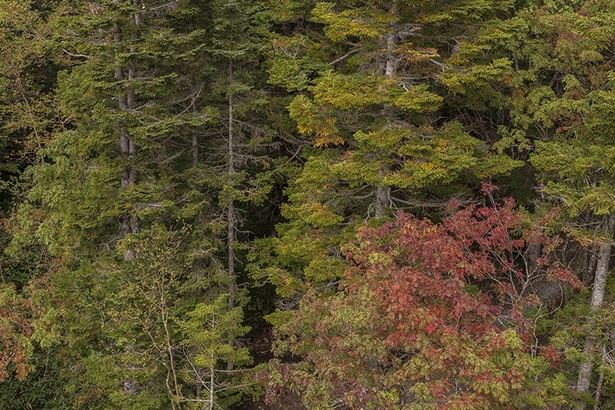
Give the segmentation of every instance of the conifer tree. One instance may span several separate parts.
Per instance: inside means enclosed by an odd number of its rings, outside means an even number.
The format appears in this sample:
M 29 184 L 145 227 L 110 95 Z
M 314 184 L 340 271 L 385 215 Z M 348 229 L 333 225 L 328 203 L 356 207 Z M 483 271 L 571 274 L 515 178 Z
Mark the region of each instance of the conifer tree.
M 27 170 L 31 188 L 18 213 L 14 249 L 30 234 L 51 256 L 37 337 L 49 344 L 63 344 L 71 355 L 64 375 L 75 408 L 192 408 L 196 402 L 226 407 L 239 397 L 232 378 L 220 370 L 250 362 L 245 350 L 232 341 L 245 333 L 241 308 L 234 294 L 236 277 L 232 277 L 234 242 L 221 233 L 235 233 L 233 197 L 261 198 L 266 189 L 243 174 L 246 185 L 254 188 L 244 195 L 232 171 L 240 162 L 231 158 L 237 139 L 221 140 L 219 130 L 228 124 L 229 137 L 263 135 L 243 133 L 247 127 L 237 126 L 242 111 L 251 112 L 259 103 L 238 107 L 232 100 L 244 90 L 228 91 L 222 103 L 214 94 L 216 82 L 223 83 L 225 76 L 217 76 L 222 61 L 224 74 L 230 61 L 250 62 L 249 47 L 235 53 L 220 46 L 230 36 L 223 23 L 200 15 L 212 8 L 219 17 L 226 14 L 226 3 L 112 1 L 96 2 L 59 2 L 51 18 L 61 45 L 69 55 L 79 59 L 77 66 L 60 74 L 57 97 L 69 125 L 39 152 L 40 163 Z M 184 329 L 198 329 L 207 309 L 227 324 L 221 335 L 211 340 L 199 333 L 186 333 Z M 199 359 L 207 348 L 217 353 L 213 362 Z M 250 19 L 239 12 L 247 20 L 236 20 L 233 29 L 243 30 Z M 205 29 L 219 33 L 218 42 L 204 36 Z M 215 381 L 202 379 L 203 371 L 215 373 Z M 30 214 L 40 212 L 43 216 L 32 224 Z M 190 16 L 200 16 L 202 26 L 195 25 Z M 184 326 L 184 315 L 191 315 L 194 319 Z
M 0 2 L 0 102 L 0 238 L 0 271 L 2 300 L 0 304 L 2 327 L 2 375 L 0 382 L 0 394 L 5 409 L 40 408 L 59 409 L 68 403 L 60 374 L 61 361 L 56 359 L 56 350 L 36 340 L 37 319 L 41 313 L 41 306 L 37 297 L 36 283 L 49 267 L 50 258 L 44 247 L 24 234 L 20 246 L 13 240 L 11 229 L 15 224 L 9 213 L 20 204 L 27 186 L 19 177 L 24 168 L 36 162 L 36 151 L 46 145 L 53 133 L 62 130 L 64 126 L 62 115 L 58 111 L 53 89 L 57 85 L 56 76 L 58 71 L 73 64 L 65 53 L 56 54 L 50 40 L 52 29 L 49 18 L 55 2 L 17 1 L 7 0 Z M 30 225 L 41 213 L 28 214 L 25 225 Z
M 396 1 L 392 2 L 362 1 L 358 2 L 320 2 L 314 5 L 296 2 L 276 12 L 280 19 L 279 28 L 273 35 L 274 54 L 270 64 L 270 82 L 297 94 L 288 107 L 300 133 L 311 140 L 313 146 L 303 150 L 304 165 L 287 189 L 289 200 L 282 212 L 288 223 L 278 226 L 279 238 L 261 242 L 260 258 L 255 252 L 254 274 L 272 281 L 283 295 L 290 296 L 307 282 L 319 286 L 336 280 L 344 269 L 338 246 L 352 236 L 353 228 L 360 220 L 391 217 L 395 209 L 442 208 L 448 197 L 470 192 L 480 179 L 509 172 L 521 163 L 492 151 L 482 135 L 474 135 L 454 116 L 447 116 L 445 104 L 449 90 L 479 93 L 510 68 L 508 59 L 487 61 L 473 71 L 452 59 L 450 44 L 461 31 L 474 30 L 494 15 L 483 3 L 449 2 L 444 8 L 433 2 Z M 511 8 L 508 2 L 495 2 L 491 5 L 498 11 Z

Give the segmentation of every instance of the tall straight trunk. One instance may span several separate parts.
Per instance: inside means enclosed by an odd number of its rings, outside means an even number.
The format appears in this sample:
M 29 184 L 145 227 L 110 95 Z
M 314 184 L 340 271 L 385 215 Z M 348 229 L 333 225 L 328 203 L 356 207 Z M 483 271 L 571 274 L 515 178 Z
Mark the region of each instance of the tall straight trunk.
M 193 166 L 197 166 L 199 164 L 200 160 L 199 155 L 200 155 L 199 150 L 199 145 L 198 138 L 196 134 L 193 134 L 192 139 L 191 146 L 192 144 L 192 164 Z
M 209 372 L 209 410 L 214 410 L 215 402 L 215 369 L 214 365 L 215 355 L 212 349 L 210 356 L 212 364 L 210 365 Z M 213 334 L 215 330 L 216 323 L 215 321 L 216 317 L 214 313 L 212 320 L 211 329 Z
M 128 130 L 127 125 L 121 125 L 119 129 L 119 140 L 120 150 L 122 157 L 128 163 L 120 175 L 121 189 L 131 189 L 137 184 L 137 173 L 135 164 L 138 148 Z M 114 74 L 114 78 L 119 81 L 125 81 L 123 87 L 128 90 L 118 92 L 118 108 L 122 111 L 129 112 L 135 109 L 136 105 L 135 99 L 136 99 L 135 91 L 130 82 L 135 78 L 135 68 L 130 65 L 127 67 L 122 66 L 119 61 L 115 61 L 116 69 Z M 122 233 L 125 235 L 139 232 L 139 226 L 137 217 L 131 213 L 127 213 L 122 216 Z M 120 25 L 116 22 L 113 29 L 114 35 L 114 43 L 117 49 L 121 48 L 124 41 L 124 37 Z M 135 26 L 141 25 L 141 15 L 136 11 L 133 16 Z M 128 249 L 124 255 L 125 260 L 130 260 L 134 258 L 134 250 Z M 122 0 L 114 0 L 118 3 L 122 3 Z M 135 49 L 131 47 L 130 51 L 134 53 Z
M 236 285 L 235 276 L 236 276 L 234 247 L 236 240 L 236 211 L 234 201 L 230 197 L 227 213 L 227 269 L 229 284 L 229 295 L 228 302 L 229 308 L 233 308 L 235 304 L 235 289 Z M 227 171 L 231 184 L 235 171 L 235 157 L 234 146 L 235 142 L 233 94 L 231 89 L 228 98 L 228 166 Z M 229 79 L 232 86 L 233 80 L 233 66 L 232 59 L 229 63 Z
M 394 77 L 396 71 L 397 65 L 395 56 L 396 40 L 397 33 L 393 23 L 391 26 L 391 31 L 388 33 L 386 41 L 386 52 L 385 75 L 388 80 L 392 80 Z
M 385 78 L 390 81 L 394 79 L 397 68 L 397 62 L 395 54 L 395 50 L 397 45 L 397 30 L 393 21 L 390 26 L 390 30 L 387 34 L 386 39 L 386 57 L 384 70 L 385 72 Z M 376 188 L 375 193 L 375 201 L 374 206 L 376 218 L 380 218 L 385 216 L 387 210 L 391 208 L 390 192 L 390 188 L 385 185 L 382 181 Z M 389 106 L 384 108 L 384 115 L 387 120 L 387 127 L 390 127 L 393 115 L 393 108 Z M 381 171 L 381 177 L 384 179 L 388 171 L 385 166 Z M 391 13 L 396 13 L 397 11 L 396 1 L 392 6 Z
M 120 175 L 120 183 L 121 189 L 126 190 L 132 189 L 137 184 L 137 173 L 135 163 L 138 149 L 130 133 L 126 124 L 121 124 L 119 128 L 119 144 L 122 157 L 126 164 Z M 133 65 L 124 66 L 116 58 L 115 65 L 116 67 L 114 77 L 120 84 L 121 88 L 117 95 L 119 111 L 130 112 L 136 108 L 136 98 L 135 91 L 131 83 L 135 76 L 135 69 Z M 132 233 L 137 233 L 139 229 L 137 217 L 130 211 L 121 216 L 122 226 L 122 233 L 124 236 Z M 119 22 L 115 22 L 113 27 L 114 39 L 114 44 L 116 49 L 116 53 L 121 53 L 125 52 L 124 48 L 125 38 L 121 28 Z M 125 394 L 134 395 L 138 393 L 139 386 L 134 379 L 127 377 L 123 382 Z M 135 258 L 135 250 L 130 246 L 124 253 L 124 259 L 128 261 Z M 133 21 L 136 27 L 141 24 L 141 18 L 138 12 L 133 13 Z M 126 0 L 114 0 L 115 3 L 122 3 Z M 130 52 L 136 51 L 132 46 Z M 136 5 L 134 1 L 132 5 Z
M 234 245 L 236 241 L 236 211 L 233 200 L 231 198 L 227 212 L 227 222 L 228 226 L 227 231 L 228 264 L 227 272 L 229 277 L 229 297 L 228 302 L 229 308 L 233 308 L 235 304 L 235 287 L 236 289 L 235 278 L 236 273 L 235 264 L 235 260 Z
M 607 217 L 605 229 L 607 233 L 607 240 L 599 245 L 590 307 L 592 314 L 602 307 L 606 289 L 606 285 L 612 248 L 613 236 L 615 229 L 615 214 L 612 214 Z M 590 331 L 589 335 L 586 337 L 584 351 L 584 360 L 580 367 L 576 387 L 577 393 L 586 393 L 590 390 L 593 368 L 593 357 L 595 353 L 597 342 L 597 338 L 594 332 Z M 586 407 L 586 402 L 578 401 L 576 408 L 578 410 L 584 410 Z

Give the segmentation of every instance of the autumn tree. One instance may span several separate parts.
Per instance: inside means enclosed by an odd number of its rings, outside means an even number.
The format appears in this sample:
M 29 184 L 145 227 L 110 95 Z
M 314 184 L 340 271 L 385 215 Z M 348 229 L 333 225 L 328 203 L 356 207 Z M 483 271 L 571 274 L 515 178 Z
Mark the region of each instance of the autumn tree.
M 351 408 L 426 409 L 548 408 L 564 402 L 564 377 L 549 370 L 549 360 L 554 359 L 552 348 L 532 342 L 533 321 L 523 314 L 540 304 L 530 287 L 543 276 L 578 287 L 580 283 L 572 273 L 558 265 L 553 254 L 557 244 L 545 228 L 551 215 L 535 226 L 521 213 L 514 210 L 510 201 L 501 206 L 471 207 L 456 211 L 438 225 L 401 212 L 394 222 L 387 222 L 381 228 L 362 227 L 355 242 L 345 248 L 349 267 L 336 295 L 327 298 L 310 290 L 302 300 L 298 312 L 278 328 L 279 338 L 275 346 L 279 359 L 273 362 L 269 393 L 273 398 L 288 389 L 299 392 L 307 408 L 330 409 L 342 405 Z M 526 247 L 538 243 L 543 245 L 540 265 L 528 271 Z M 290 353 L 297 359 L 288 363 L 281 359 Z

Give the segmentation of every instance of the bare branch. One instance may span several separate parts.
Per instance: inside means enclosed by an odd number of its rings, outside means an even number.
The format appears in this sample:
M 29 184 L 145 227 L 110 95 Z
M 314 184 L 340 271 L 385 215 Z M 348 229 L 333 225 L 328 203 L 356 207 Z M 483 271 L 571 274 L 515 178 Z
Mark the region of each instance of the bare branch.
M 329 65 L 333 65 L 332 66 L 344 60 L 354 54 L 362 50 L 362 48 L 358 48 L 353 50 L 352 50 L 340 57 L 329 63 Z

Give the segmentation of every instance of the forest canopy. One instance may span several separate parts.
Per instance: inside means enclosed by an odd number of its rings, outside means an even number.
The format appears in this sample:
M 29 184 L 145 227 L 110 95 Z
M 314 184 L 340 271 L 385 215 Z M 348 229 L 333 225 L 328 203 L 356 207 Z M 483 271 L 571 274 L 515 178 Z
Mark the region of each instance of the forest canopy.
M 615 3 L 609 0 L 316 0 L 0 0 L 0 408 L 49 410 L 334 409 L 601 409 L 615 404 L 615 283 L 611 274 L 615 221 Z

